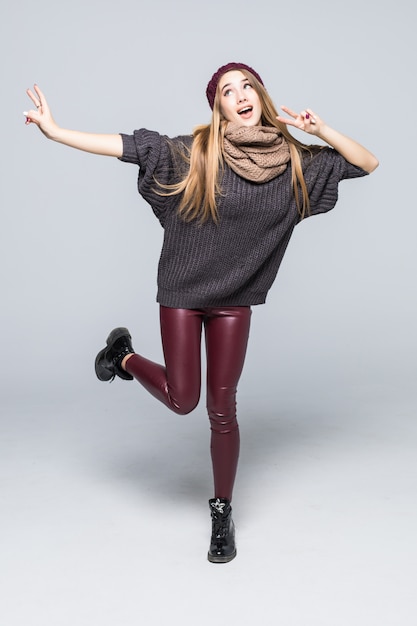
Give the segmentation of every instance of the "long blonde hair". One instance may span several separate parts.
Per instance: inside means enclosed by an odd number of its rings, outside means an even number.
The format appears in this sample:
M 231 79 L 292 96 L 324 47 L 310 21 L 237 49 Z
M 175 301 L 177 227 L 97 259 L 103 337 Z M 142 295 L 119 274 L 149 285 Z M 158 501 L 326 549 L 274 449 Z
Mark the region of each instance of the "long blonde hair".
M 218 84 L 213 109 L 211 124 L 197 126 L 192 133 L 194 138 L 191 150 L 183 152 L 183 156 L 189 165 L 188 172 L 180 182 L 172 185 L 159 185 L 166 191 L 159 191 L 160 194 L 169 196 L 182 194 L 178 210 L 185 221 L 191 221 L 198 218 L 202 223 L 211 218 L 214 222 L 218 222 L 218 214 L 217 201 L 221 193 L 221 186 L 220 181 L 224 165 L 223 139 L 227 122 L 220 111 L 219 86 Z M 302 170 L 301 159 L 302 152 L 306 150 L 311 151 L 312 146 L 308 146 L 296 140 L 289 132 L 286 125 L 276 119 L 278 113 L 271 99 L 263 85 L 247 70 L 243 68 L 239 70 L 248 79 L 260 98 L 262 109 L 261 123 L 265 126 L 272 126 L 278 128 L 287 141 L 289 146 L 292 169 L 292 186 L 296 204 L 301 220 L 307 215 L 309 210 L 309 201 L 307 189 Z

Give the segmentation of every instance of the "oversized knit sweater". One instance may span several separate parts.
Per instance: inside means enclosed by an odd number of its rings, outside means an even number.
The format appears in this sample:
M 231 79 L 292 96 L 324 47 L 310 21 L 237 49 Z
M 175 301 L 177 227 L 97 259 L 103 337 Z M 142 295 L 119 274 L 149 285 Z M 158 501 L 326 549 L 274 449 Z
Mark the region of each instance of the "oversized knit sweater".
M 160 196 L 156 181 L 163 184 L 178 182 L 184 176 L 184 161 L 179 157 L 178 150 L 184 144 L 191 147 L 192 136 L 170 138 L 142 128 L 131 135 L 122 134 L 123 146 L 122 161 L 139 165 L 138 192 L 149 203 L 164 229 L 164 239 L 158 267 L 158 286 L 157 301 L 164 306 L 179 308 L 194 308 L 255 305 L 264 303 L 268 292 L 276 276 L 292 233 L 299 219 L 291 182 L 291 165 L 279 176 L 266 183 L 253 183 L 237 175 L 226 164 L 221 181 L 222 194 L 218 201 L 219 223 L 209 221 L 199 225 L 198 220 L 186 223 L 178 214 L 179 196 Z M 349 163 L 337 152 L 330 148 L 324 148 L 312 157 L 306 157 L 303 168 L 311 205 L 310 215 L 327 212 L 335 206 L 338 195 L 338 183 L 343 179 L 365 176 L 367 172 Z

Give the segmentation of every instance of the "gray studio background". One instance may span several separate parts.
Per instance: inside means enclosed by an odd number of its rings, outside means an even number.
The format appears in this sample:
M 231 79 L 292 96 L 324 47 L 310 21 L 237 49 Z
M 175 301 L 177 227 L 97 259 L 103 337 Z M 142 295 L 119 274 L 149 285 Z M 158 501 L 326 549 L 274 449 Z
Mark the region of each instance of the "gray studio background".
M 413 528 L 416 522 L 416 338 L 414 144 L 414 24 L 411 1 L 338 3 L 328 0 L 297 3 L 165 0 L 3 2 L 0 11 L 1 85 L 1 303 L 0 542 L 1 623 L 11 626 L 123 625 L 279 623 L 287 626 L 406 625 L 415 611 L 416 547 Z M 211 117 L 204 90 L 214 70 L 233 59 L 255 67 L 276 103 L 300 110 L 308 105 L 339 130 L 359 140 L 380 158 L 380 167 L 370 178 L 341 182 L 338 206 L 329 214 L 307 220 L 297 228 L 266 306 L 255 307 L 249 351 L 238 398 L 243 450 L 235 497 L 239 557 L 223 569 L 206 563 L 209 528 L 207 501 L 212 493 L 204 399 L 193 415 L 177 418 L 134 385 L 119 380 L 108 386 L 95 380 L 93 361 L 112 327 L 125 324 L 132 332 L 135 348 L 153 359 L 161 359 L 155 281 L 162 229 L 136 190 L 137 168 L 112 159 L 81 153 L 47 141 L 34 126 L 25 127 L 22 112 L 31 107 L 24 90 L 38 82 L 60 126 L 95 132 L 129 132 L 142 126 L 172 135 L 187 133 Z

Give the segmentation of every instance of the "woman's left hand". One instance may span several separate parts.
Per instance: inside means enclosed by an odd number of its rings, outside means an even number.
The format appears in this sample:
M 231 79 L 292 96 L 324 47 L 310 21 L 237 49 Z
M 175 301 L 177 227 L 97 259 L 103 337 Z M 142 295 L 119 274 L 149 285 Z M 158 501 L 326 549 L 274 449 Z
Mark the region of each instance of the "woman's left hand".
M 301 113 L 297 113 L 285 106 L 281 106 L 280 108 L 291 117 L 290 118 L 281 116 L 277 116 L 277 120 L 282 123 L 293 126 L 310 134 L 314 135 L 318 135 L 323 124 L 323 123 L 319 116 L 310 109 L 304 109 Z

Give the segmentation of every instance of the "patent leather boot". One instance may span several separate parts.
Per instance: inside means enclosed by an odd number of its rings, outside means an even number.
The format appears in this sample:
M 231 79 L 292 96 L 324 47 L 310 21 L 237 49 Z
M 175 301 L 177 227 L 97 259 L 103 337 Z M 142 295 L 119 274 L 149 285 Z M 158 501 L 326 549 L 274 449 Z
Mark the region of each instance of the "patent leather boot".
M 208 560 L 213 563 L 226 563 L 230 561 L 236 556 L 235 537 L 235 530 L 232 518 L 232 508 L 229 500 L 221 498 L 209 499 L 212 522 L 212 532 L 210 546 L 208 554 Z
M 133 380 L 133 376 L 121 368 L 121 363 L 124 357 L 128 354 L 133 354 L 134 352 L 131 342 L 131 336 L 129 332 L 126 328 L 120 327 L 111 331 L 106 341 L 106 347 L 99 352 L 95 360 L 95 371 L 99 380 L 104 381 L 112 381 L 117 376 L 125 380 Z

